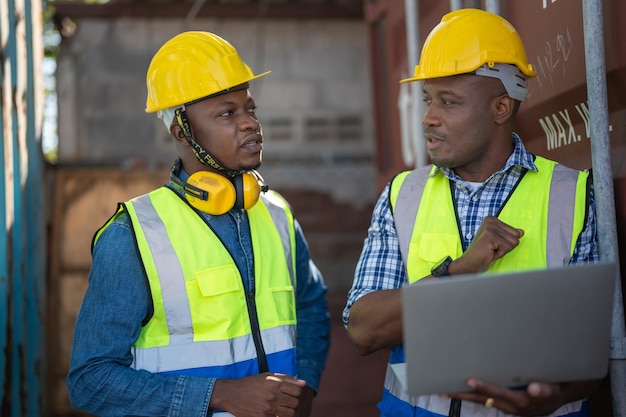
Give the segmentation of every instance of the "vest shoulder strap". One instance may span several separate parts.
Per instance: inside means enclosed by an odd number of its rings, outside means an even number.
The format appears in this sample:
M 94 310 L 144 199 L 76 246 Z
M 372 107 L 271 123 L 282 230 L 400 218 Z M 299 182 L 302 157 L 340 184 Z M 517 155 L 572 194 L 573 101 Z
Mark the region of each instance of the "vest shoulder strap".
M 265 203 L 273 222 L 280 236 L 284 251 L 286 263 L 288 267 L 292 285 L 295 289 L 297 282 L 296 276 L 295 245 L 295 239 L 294 218 L 293 213 L 289 204 L 280 194 L 272 191 L 261 194 L 261 200 Z
M 426 182 L 430 174 L 434 168 L 431 164 L 409 172 L 405 175 L 394 178 L 390 192 L 391 205 L 401 254 L 405 265 L 407 265 L 409 243 L 411 239 L 413 227 L 402 227 L 405 225 L 414 225 Z
M 585 223 L 584 215 L 586 211 L 586 190 L 588 173 L 579 171 L 561 164 L 556 163 L 554 167 L 550 189 L 546 251 L 546 258 L 549 266 L 561 266 L 567 263 L 572 256 L 577 238 Z M 585 201 L 583 209 L 576 201 Z

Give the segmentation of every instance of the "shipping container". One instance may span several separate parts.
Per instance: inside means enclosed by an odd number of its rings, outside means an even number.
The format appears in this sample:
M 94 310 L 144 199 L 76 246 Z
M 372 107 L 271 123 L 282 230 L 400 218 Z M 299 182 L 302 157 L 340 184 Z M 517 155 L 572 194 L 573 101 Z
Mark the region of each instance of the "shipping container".
M 43 92 L 40 66 L 43 56 L 41 14 L 41 3 L 27 0 L 0 0 L 0 128 L 3 138 L 3 145 L 0 150 L 0 242 L 0 365 L 0 415 L 4 417 L 34 417 L 42 415 L 45 372 L 43 341 L 44 331 L 42 324 L 45 306 L 45 280 L 46 240 L 45 236 L 46 196 L 44 165 L 41 144 Z

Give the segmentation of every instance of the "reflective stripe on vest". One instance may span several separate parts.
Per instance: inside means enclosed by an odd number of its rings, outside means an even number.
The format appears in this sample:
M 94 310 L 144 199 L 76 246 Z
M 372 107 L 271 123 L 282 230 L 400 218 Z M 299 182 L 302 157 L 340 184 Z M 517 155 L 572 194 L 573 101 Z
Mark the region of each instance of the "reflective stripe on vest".
M 273 222 L 281 238 L 285 255 L 285 262 L 289 267 L 289 271 L 291 284 L 295 289 L 297 281 L 295 274 L 295 250 L 292 246 L 292 242 L 295 242 L 295 233 L 293 212 L 288 209 L 288 203 L 278 194 L 270 191 L 261 195 L 260 198 L 266 201 L 266 205 Z
M 586 186 L 588 174 L 576 171 L 538 156 L 535 162 L 539 172 L 528 172 L 516 189 L 499 216 L 503 221 L 525 230 L 529 227 L 534 232 L 523 235 L 531 245 L 535 243 L 546 252 L 534 266 L 561 266 L 567 263 L 573 253 L 576 241 L 584 226 L 586 210 Z M 458 258 L 462 254 L 461 243 L 448 180 L 441 172 L 436 174 L 439 178 L 432 181 L 435 168 L 431 165 L 399 174 L 393 180 L 390 192 L 390 198 L 401 253 L 411 282 L 429 275 L 433 264 L 448 254 Z M 422 396 L 409 396 L 393 370 L 388 366 L 383 397 L 380 407 L 383 415 L 448 416 L 450 401 L 436 395 Z M 437 224 L 433 217 L 443 221 L 441 239 L 446 241 L 444 251 L 434 251 L 427 256 L 432 262 L 411 262 L 419 245 L 414 244 L 415 234 L 419 234 L 418 225 L 427 222 Z M 504 417 L 508 415 L 495 409 L 486 410 L 483 405 L 469 402 L 463 402 L 463 416 L 472 417 L 485 416 L 488 411 L 490 417 Z M 550 416 L 580 416 L 584 401 L 576 401 L 563 406 Z M 521 255 L 523 260 L 494 264 L 490 270 L 520 269 L 526 255 L 536 253 L 529 249 Z M 538 211 L 544 215 L 544 219 L 530 218 L 519 220 L 517 214 L 520 206 L 529 208 L 528 212 Z M 392 349 L 389 364 L 404 362 L 403 346 L 397 346 Z M 421 204 L 424 193 L 428 195 L 429 205 Z M 530 238 L 534 234 L 540 234 L 542 242 Z M 550 192 L 538 195 L 536 191 L 549 188 Z M 437 183 L 438 190 L 427 190 Z M 432 197 L 435 192 L 437 200 L 433 202 Z M 454 236 L 454 242 L 450 242 L 450 236 Z M 434 248 L 431 241 L 428 249 Z M 420 221 L 417 216 L 425 216 Z
M 434 417 L 438 416 L 445 417 L 449 415 L 450 404 L 451 400 L 435 395 L 412 396 L 408 395 L 401 382 L 388 364 L 386 373 L 382 400 L 378 405 L 381 411 L 381 416 L 386 417 L 407 416 Z M 462 417 L 516 417 L 494 408 L 485 409 L 484 405 L 468 401 L 462 401 Z M 563 405 L 549 416 L 578 417 L 588 416 L 584 400 L 577 400 Z
M 219 239 L 200 217 L 170 189 L 164 187 L 127 202 L 124 206 L 132 221 L 135 236 L 150 285 L 155 313 L 143 328 L 134 348 L 134 367 L 157 373 L 169 373 L 210 376 L 222 378 L 235 378 L 258 373 L 257 354 L 252 333 L 255 325 L 250 323 L 242 278 L 231 256 Z M 266 194 L 248 211 L 255 266 L 255 295 L 261 339 L 271 371 L 295 375 L 295 299 L 293 282 L 295 278 L 293 217 L 286 203 L 279 196 Z

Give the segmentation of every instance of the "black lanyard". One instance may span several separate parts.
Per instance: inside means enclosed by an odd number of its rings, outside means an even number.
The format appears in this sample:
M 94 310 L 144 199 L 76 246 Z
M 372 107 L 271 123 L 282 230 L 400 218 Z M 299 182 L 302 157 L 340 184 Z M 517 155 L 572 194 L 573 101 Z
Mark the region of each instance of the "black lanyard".
M 451 402 L 448 417 L 460 417 L 461 404 L 461 400 L 457 399 L 452 399 Z

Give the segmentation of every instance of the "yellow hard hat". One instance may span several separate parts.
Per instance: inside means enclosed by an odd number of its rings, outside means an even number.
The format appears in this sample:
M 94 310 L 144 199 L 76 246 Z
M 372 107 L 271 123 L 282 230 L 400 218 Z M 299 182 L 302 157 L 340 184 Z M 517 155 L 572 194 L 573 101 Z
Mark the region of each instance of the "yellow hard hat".
M 431 32 L 425 41 L 419 63 L 415 68 L 413 77 L 402 80 L 401 82 L 409 82 L 461 74 L 470 73 L 486 64 L 491 68 L 496 64 L 514 64 L 526 77 L 536 77 L 536 72 L 528 62 L 524 46 L 515 28 L 505 19 L 495 14 L 479 9 L 460 9 L 444 15 L 440 22 Z
M 219 93 L 241 85 L 270 73 L 270 71 L 261 74 L 255 75 L 238 54 L 236 49 L 228 42 L 219 36 L 208 32 L 193 31 L 179 34 L 168 41 L 161 47 L 153 57 L 147 72 L 146 80 L 148 93 L 145 112 L 150 113 L 181 105 Z

